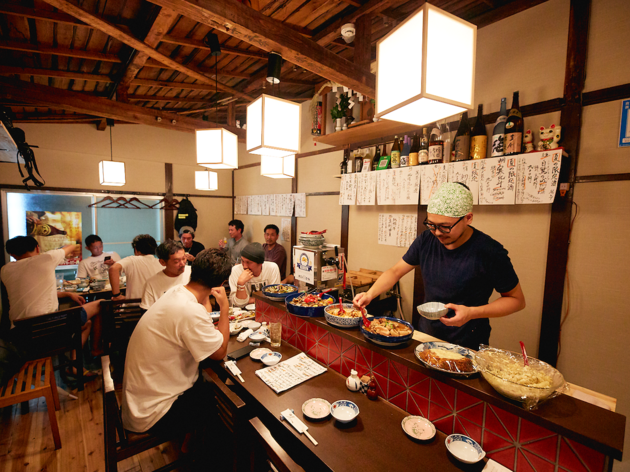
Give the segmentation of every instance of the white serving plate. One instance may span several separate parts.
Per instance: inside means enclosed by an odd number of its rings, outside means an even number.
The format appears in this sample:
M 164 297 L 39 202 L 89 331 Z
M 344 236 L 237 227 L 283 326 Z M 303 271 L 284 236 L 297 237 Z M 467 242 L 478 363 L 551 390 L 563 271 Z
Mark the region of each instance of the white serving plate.
M 331 405 L 327 400 L 320 398 L 313 398 L 308 400 L 303 403 L 302 408 L 303 415 L 309 419 L 314 420 L 321 420 L 328 417 L 330 415 L 330 411 Z
M 426 441 L 432 439 L 436 434 L 436 429 L 432 422 L 425 418 L 420 416 L 407 416 L 402 420 L 401 425 L 404 432 L 413 439 Z
M 458 345 L 442 342 L 425 342 L 417 345 L 414 351 L 416 357 L 425 367 L 456 376 L 469 376 L 478 372 L 478 368 L 476 364 L 474 355 L 472 351 L 464 347 Z M 455 372 L 443 369 L 430 365 L 420 358 L 419 353 L 428 349 L 438 349 L 438 348 L 454 352 L 470 359 L 473 360 L 473 372 Z
M 249 355 L 253 360 L 257 360 L 260 361 L 262 356 L 269 353 L 274 352 L 267 348 L 258 348 L 253 350 L 252 350 Z
M 461 434 L 452 434 L 446 438 L 445 443 L 448 450 L 454 457 L 464 463 L 471 464 L 477 463 L 485 457 L 485 452 L 473 439 Z

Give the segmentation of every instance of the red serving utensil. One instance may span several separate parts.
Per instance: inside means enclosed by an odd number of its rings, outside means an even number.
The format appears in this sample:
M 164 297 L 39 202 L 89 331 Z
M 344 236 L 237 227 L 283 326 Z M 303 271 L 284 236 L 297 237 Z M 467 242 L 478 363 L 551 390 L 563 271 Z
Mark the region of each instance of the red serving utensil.
M 525 347 L 524 343 L 521 341 L 519 341 L 521 347 L 525 366 L 529 366 L 528 358 Z
M 330 288 L 328 289 L 323 290 L 317 295 L 321 300 L 321 296 L 324 294 L 329 292 L 333 290 L 334 289 Z
M 365 308 L 362 307 L 360 308 L 363 320 L 364 326 L 369 329 L 371 323 L 367 318 L 365 312 Z
M 339 314 L 345 313 L 345 311 L 343 307 L 343 301 L 341 297 L 339 297 Z

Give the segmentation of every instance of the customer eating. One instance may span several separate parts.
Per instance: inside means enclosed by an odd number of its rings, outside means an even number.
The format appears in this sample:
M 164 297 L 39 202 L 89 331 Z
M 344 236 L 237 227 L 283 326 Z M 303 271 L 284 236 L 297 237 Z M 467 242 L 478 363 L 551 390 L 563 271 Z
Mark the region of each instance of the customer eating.
M 190 226 L 183 226 L 179 231 L 179 236 L 182 244 L 185 251 L 185 258 L 189 267 L 194 260 L 197 254 L 205 249 L 205 246 L 201 243 L 194 241 L 195 235 L 195 230 Z
M 230 296 L 234 305 L 238 307 L 242 307 L 254 302 L 252 296 L 253 288 L 257 286 L 261 288 L 266 285 L 280 283 L 281 279 L 277 264 L 273 262 L 265 261 L 265 252 L 260 243 L 250 243 L 241 251 L 241 264 L 235 265 L 232 269 L 229 279 L 229 283 L 231 292 Z
M 169 239 L 158 246 L 157 251 L 158 262 L 165 268 L 151 277 L 146 281 L 145 289 L 140 307 L 145 309 L 149 308 L 172 287 L 184 284 L 188 282 L 190 277 L 190 266 L 186 265 L 186 256 L 182 243 L 175 241 Z

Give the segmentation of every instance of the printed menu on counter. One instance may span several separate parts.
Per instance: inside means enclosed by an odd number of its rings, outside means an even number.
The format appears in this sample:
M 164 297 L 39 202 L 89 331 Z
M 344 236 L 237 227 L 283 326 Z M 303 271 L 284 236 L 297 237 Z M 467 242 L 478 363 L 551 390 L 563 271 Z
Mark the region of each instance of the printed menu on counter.
M 560 171 L 562 155 L 562 148 L 557 150 L 545 151 L 518 156 L 517 159 L 518 178 L 516 188 L 516 204 L 538 204 L 553 203 L 556 193 Z
M 409 214 L 379 214 L 378 235 L 378 244 L 402 247 L 409 247 L 416 237 L 417 233 L 417 215 Z
M 491 158 L 481 160 L 479 203 L 483 205 L 506 204 L 514 204 L 516 192 L 516 173 L 517 169 L 516 162 L 516 156 L 501 156 L 503 157 Z
M 462 161 L 449 163 L 447 164 L 448 170 L 448 182 L 460 182 L 466 185 L 470 189 L 473 196 L 473 204 L 479 204 L 479 180 L 480 176 L 479 173 L 481 165 L 479 160 L 470 160 L 468 161 Z
M 362 173 L 356 174 L 357 184 L 357 196 L 356 201 L 357 205 L 375 205 L 376 189 L 377 178 L 376 177 L 376 173 L 372 172 Z
M 327 371 L 327 368 L 322 366 L 310 358 L 305 353 L 301 353 L 276 365 L 262 369 L 256 371 L 256 375 L 271 388 L 277 393 L 280 393 L 287 390 Z
M 359 174 L 343 174 L 341 179 L 341 183 L 339 201 L 339 205 L 355 205 L 356 199 L 357 190 L 356 177 Z
M 421 200 L 421 205 L 428 205 L 430 198 L 435 194 L 442 184 L 448 182 L 448 175 L 447 166 L 443 164 L 434 164 L 422 166 Z

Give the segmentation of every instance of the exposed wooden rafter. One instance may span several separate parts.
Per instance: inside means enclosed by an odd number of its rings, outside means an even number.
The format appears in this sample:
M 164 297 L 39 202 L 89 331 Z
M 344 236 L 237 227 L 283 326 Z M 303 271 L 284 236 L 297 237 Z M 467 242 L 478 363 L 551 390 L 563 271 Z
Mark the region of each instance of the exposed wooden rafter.
M 63 56 L 100 61 L 117 63 L 121 63 L 122 61 L 117 55 L 111 54 L 106 54 L 93 51 L 86 51 L 78 49 L 74 49 L 55 47 L 49 47 L 33 44 L 27 41 L 0 40 L 0 49 L 5 49 L 31 53 L 58 55 Z

